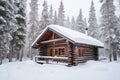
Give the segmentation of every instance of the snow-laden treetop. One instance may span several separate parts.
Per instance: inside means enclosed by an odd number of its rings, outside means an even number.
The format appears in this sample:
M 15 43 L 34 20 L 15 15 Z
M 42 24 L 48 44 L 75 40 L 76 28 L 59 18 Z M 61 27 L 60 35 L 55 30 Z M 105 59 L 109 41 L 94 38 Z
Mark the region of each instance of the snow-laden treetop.
M 38 40 L 43 36 L 41 35 L 45 35 L 43 34 L 48 30 L 55 31 L 56 34 L 61 34 L 59 35 L 63 36 L 67 39 L 71 41 L 72 43 L 76 43 L 85 44 L 91 45 L 99 47 L 104 47 L 104 44 L 98 40 L 89 36 L 87 36 L 87 35 L 74 30 L 61 26 L 57 25 L 48 25 L 42 32 L 39 36 L 38 34 L 38 36 L 32 44 L 32 46 L 34 46 Z

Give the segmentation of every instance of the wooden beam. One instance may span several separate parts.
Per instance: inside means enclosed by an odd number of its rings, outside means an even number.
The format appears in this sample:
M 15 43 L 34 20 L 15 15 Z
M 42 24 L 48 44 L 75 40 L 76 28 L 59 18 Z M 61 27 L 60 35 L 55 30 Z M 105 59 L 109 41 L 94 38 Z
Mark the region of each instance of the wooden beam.
M 64 38 L 60 38 L 60 39 L 49 40 L 40 42 L 42 44 L 54 42 L 56 42 L 60 41 L 65 40 Z
M 52 40 L 55 39 L 55 35 L 56 34 L 52 33 Z

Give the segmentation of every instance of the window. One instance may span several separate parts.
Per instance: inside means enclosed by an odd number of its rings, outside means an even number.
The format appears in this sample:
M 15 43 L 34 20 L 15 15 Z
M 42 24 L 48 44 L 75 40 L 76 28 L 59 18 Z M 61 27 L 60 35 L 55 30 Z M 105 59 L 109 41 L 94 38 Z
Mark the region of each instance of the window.
M 55 54 L 57 57 L 58 53 L 58 49 L 55 49 Z
M 65 48 L 56 48 L 55 51 L 55 56 L 58 56 L 65 55 Z
M 59 48 L 59 55 L 64 55 L 65 52 L 63 51 L 65 51 L 64 48 Z

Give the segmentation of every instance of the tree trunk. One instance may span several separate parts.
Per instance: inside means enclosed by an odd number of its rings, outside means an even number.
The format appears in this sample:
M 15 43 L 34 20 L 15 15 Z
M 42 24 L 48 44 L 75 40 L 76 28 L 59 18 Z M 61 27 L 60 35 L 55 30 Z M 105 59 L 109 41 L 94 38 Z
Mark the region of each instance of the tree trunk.
M 22 61 L 23 55 L 23 48 L 21 52 L 20 50 L 20 59 L 19 57 L 20 61 Z
M 113 60 L 116 61 L 117 61 L 117 56 L 116 52 L 113 52 Z
M 2 63 L 2 51 L 0 51 L 0 66 Z
M 2 64 L 2 60 L 1 55 L 0 53 L 0 66 Z
M 13 52 L 13 46 L 11 45 L 10 49 L 8 54 L 9 62 L 12 62 L 12 58 L 13 54 L 12 56 Z
M 9 62 L 12 62 L 12 53 L 10 51 L 9 56 Z
M 111 63 L 112 59 L 112 54 L 110 52 L 109 56 L 109 60 Z
M 19 50 L 16 54 L 16 60 L 19 60 L 20 52 Z
M 33 60 L 32 49 L 30 47 L 30 59 Z

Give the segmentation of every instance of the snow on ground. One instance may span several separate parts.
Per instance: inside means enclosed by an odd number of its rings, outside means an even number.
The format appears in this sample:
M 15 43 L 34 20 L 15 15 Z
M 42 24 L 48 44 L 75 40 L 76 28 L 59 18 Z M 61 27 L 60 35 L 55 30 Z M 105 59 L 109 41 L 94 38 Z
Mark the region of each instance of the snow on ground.
M 43 64 L 43 65 L 35 63 L 34 61 L 24 61 L 22 62 L 17 62 L 7 63 L 0 65 L 0 80 L 120 80 L 120 62 L 108 62 L 102 61 L 104 62 L 100 61 L 89 61 L 86 63 L 79 64 L 79 66 L 68 67 L 63 64 Z

